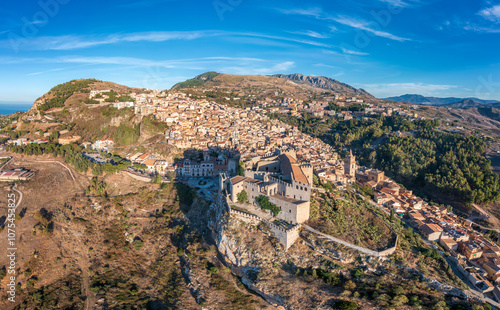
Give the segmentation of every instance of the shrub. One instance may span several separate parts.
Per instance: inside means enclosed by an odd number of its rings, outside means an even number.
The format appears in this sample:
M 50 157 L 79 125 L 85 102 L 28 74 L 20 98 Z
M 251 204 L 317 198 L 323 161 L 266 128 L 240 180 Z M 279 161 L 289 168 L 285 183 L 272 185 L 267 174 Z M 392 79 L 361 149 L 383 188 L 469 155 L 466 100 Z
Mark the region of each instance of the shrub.
M 0 270 L 0 281 L 3 280 L 3 279 L 6 275 L 7 273 L 5 265 L 4 268 L 3 266 Z
M 357 279 L 359 279 L 364 276 L 364 273 L 362 269 L 357 269 L 352 272 L 352 276 Z
M 210 268 L 209 271 L 211 274 L 217 274 L 218 272 L 218 271 L 217 267 L 214 266 Z
M 358 305 L 354 302 L 343 300 L 336 303 L 335 304 L 332 308 L 332 309 L 341 310 L 354 310 L 358 308 Z
M 276 217 L 281 211 L 279 207 L 278 207 L 274 204 L 270 202 L 268 197 L 263 195 L 261 195 L 256 198 L 256 199 L 260 207 L 265 210 L 270 210 Z
M 242 203 L 246 203 L 248 200 L 248 196 L 245 190 L 244 190 L 238 194 L 237 197 L 238 202 Z
M 135 241 L 134 239 L 133 245 L 135 250 L 138 251 L 142 248 L 144 244 L 142 240 L 138 239 L 136 239 Z

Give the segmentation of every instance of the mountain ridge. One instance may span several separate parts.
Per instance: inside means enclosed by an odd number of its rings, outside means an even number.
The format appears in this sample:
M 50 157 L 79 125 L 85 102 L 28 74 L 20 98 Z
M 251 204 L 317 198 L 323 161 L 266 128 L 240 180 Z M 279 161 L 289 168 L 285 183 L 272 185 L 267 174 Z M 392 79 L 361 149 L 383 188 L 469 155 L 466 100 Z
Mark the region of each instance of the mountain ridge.
M 301 88 L 312 88 L 316 90 L 332 91 L 347 96 L 360 96 L 372 99 L 376 98 L 364 89 L 358 89 L 350 85 L 331 78 L 320 76 L 311 76 L 300 74 L 291 74 L 287 75 L 283 74 L 267 75 L 241 75 L 227 74 L 211 71 L 196 76 L 183 82 L 179 82 L 172 87 L 171 90 L 179 90 L 185 88 L 192 88 L 208 86 L 231 87 L 236 86 L 240 86 L 244 84 L 252 84 L 261 83 L 262 86 L 268 86 L 280 84 L 283 85 L 294 85 Z
M 418 104 L 436 106 L 445 106 L 450 105 L 459 104 L 466 101 L 470 105 L 472 100 L 478 104 L 476 107 L 480 105 L 487 105 L 491 104 L 500 103 L 500 101 L 496 100 L 488 100 L 471 97 L 467 98 L 451 97 L 437 97 L 425 96 L 417 94 L 405 94 L 405 95 L 383 98 L 385 100 L 389 100 L 399 102 L 405 102 L 407 103 Z
M 299 84 L 303 84 L 318 88 L 344 93 L 344 92 L 348 93 L 351 92 L 357 95 L 371 98 L 375 97 L 363 89 L 357 89 L 350 85 L 328 77 L 320 76 L 310 76 L 296 73 L 287 75 L 283 74 L 275 74 L 270 76 L 276 77 L 292 81 Z

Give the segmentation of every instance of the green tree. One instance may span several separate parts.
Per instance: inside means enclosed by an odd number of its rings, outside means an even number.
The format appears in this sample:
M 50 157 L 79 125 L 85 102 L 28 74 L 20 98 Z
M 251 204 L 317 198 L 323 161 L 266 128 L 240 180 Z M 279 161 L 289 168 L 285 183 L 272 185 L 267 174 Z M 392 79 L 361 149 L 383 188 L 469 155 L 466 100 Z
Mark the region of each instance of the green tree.
M 138 251 L 142 248 L 144 244 L 142 240 L 140 239 L 135 239 L 133 242 L 134 249 L 137 251 Z
M 167 173 L 167 177 L 170 182 L 173 182 L 175 180 L 176 176 L 176 172 L 174 171 L 168 171 Z
M 404 295 L 405 293 L 405 292 L 404 288 L 400 285 L 399 285 L 395 287 L 394 287 L 393 291 L 395 295 Z
M 354 310 L 358 308 L 358 305 L 354 302 L 349 301 L 345 300 L 343 300 L 333 304 L 335 305 L 331 308 L 337 310 Z
M 4 265 L 0 270 L 0 281 L 3 280 L 3 279 L 6 275 L 7 273 L 6 268 Z
M 237 198 L 238 202 L 242 203 L 246 203 L 248 200 L 248 196 L 246 191 L 245 190 L 241 191 L 238 195 L 237 193 Z
M 237 175 L 242 176 L 244 175 L 244 163 L 241 161 L 239 161 L 236 172 Z
M 209 272 L 212 274 L 217 274 L 218 272 L 218 268 L 214 266 L 212 267 L 210 267 Z
M 162 183 L 162 179 L 161 175 L 157 174 L 153 177 L 152 182 L 152 183 L 156 184 L 160 184 Z
M 394 297 L 393 298 L 391 301 L 391 305 L 396 308 L 398 308 L 407 303 L 408 303 L 409 300 L 408 299 L 405 295 L 398 295 Z
M 363 277 L 364 275 L 364 273 L 362 269 L 357 269 L 355 270 L 354 270 L 352 274 L 354 278 L 359 279 Z

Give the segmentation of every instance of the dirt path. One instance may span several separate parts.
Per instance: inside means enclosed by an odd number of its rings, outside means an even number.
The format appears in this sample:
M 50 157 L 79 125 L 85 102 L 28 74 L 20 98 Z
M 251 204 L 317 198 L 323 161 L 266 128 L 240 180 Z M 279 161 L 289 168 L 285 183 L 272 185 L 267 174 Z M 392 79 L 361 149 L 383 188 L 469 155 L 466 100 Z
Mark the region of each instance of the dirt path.
M 21 203 L 23 198 L 23 193 L 15 188 L 17 185 L 18 184 L 14 184 L 11 189 L 19 194 L 19 198 L 15 200 L 17 201 L 17 203 L 15 207 L 16 212 L 17 210 L 17 209 Z M 3 222 L 1 226 L 4 227 L 5 223 L 6 223 L 7 219 L 5 219 L 4 224 Z
M 19 160 L 14 163 L 15 165 L 26 164 L 37 164 L 42 163 L 57 164 L 61 166 L 66 169 L 69 173 L 73 181 L 77 184 L 83 189 L 84 187 L 81 183 L 75 176 L 72 170 L 67 166 L 59 161 L 25 161 Z

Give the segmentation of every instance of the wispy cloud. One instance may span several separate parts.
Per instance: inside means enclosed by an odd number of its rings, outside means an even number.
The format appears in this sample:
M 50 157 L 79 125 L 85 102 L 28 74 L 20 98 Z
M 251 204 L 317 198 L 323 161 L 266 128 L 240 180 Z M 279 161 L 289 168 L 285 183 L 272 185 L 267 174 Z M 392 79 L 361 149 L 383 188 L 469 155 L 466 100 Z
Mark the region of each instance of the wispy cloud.
M 226 73 L 239 74 L 243 74 L 241 75 L 250 74 L 254 74 L 265 75 L 279 73 L 286 73 L 287 71 L 295 66 L 295 62 L 289 61 L 285 62 L 278 63 L 270 67 L 250 66 L 238 66 L 224 67 L 219 70 Z
M 332 47 L 332 45 L 319 42 L 315 41 L 298 39 L 293 38 L 276 36 L 257 33 L 227 33 L 228 35 L 241 36 L 255 37 L 262 38 L 272 39 L 276 40 L 293 42 L 302 44 L 320 47 L 328 47 L 326 48 Z
M 318 64 L 314 64 L 313 66 L 318 67 L 323 67 L 335 69 L 339 69 L 339 67 L 331 65 L 320 63 L 316 63 Z
M 69 69 L 70 68 L 54 68 L 56 69 L 51 69 L 49 70 L 36 72 L 27 74 L 27 76 L 33 76 L 45 74 L 47 73 L 61 71 Z
M 342 48 L 343 53 L 351 55 L 364 56 L 369 55 L 369 53 L 362 52 L 358 51 L 351 50 L 344 48 Z
M 322 34 L 314 31 L 308 30 L 306 31 L 301 31 L 289 32 L 293 34 L 303 35 L 318 39 L 326 39 L 331 37 L 328 35 Z
M 467 23 L 463 28 L 465 30 L 478 32 L 485 33 L 500 33 L 500 28 L 497 28 L 489 26 L 479 26 L 481 25 Z
M 373 34 L 376 36 L 382 37 L 393 40 L 400 41 L 411 41 L 411 39 L 400 37 L 384 31 L 377 30 L 370 26 L 370 24 L 366 21 L 346 16 L 340 16 L 338 17 L 332 18 L 337 22 L 344 25 L 357 29 L 365 31 Z
M 396 95 L 409 94 L 418 94 L 430 96 L 436 96 L 443 95 L 444 92 L 458 88 L 458 86 L 454 85 L 431 84 L 419 83 L 389 83 L 385 84 L 358 84 L 355 86 L 361 87 L 367 90 L 375 95 L 379 97 L 387 97 Z
M 284 14 L 291 15 L 296 15 L 309 16 L 317 18 L 321 18 L 324 14 L 323 10 L 321 8 L 315 7 L 314 8 L 302 9 L 276 9 L 280 12 Z
M 39 71 L 27 74 L 30 76 L 38 75 L 70 69 L 80 66 L 96 66 L 103 69 L 107 66 L 118 66 L 121 68 L 155 68 L 172 69 L 195 70 L 199 71 L 204 70 L 213 70 L 241 74 L 268 74 L 287 71 L 295 65 L 293 61 L 277 62 L 258 58 L 242 57 L 235 57 L 219 56 L 196 58 L 158 60 L 128 57 L 112 57 L 64 56 L 51 58 L 17 58 L 12 62 L 7 58 L 0 59 L 0 63 L 6 61 L 11 64 L 20 63 L 55 64 L 72 64 L 77 66 L 63 68 L 59 68 L 43 71 Z
M 401 0 L 379 0 L 382 2 L 387 3 L 396 7 L 408 7 L 409 5 L 409 4 Z
M 193 40 L 212 37 L 249 37 L 260 38 L 297 43 L 307 45 L 325 47 L 331 47 L 331 45 L 311 40 L 297 39 L 289 37 L 283 37 L 270 35 L 259 33 L 253 33 L 218 31 L 207 30 L 203 31 L 161 31 L 121 34 L 114 34 L 100 37 L 92 36 L 79 36 L 75 35 L 53 36 L 45 36 L 28 39 L 21 39 L 15 42 L 11 42 L 10 39 L 0 41 L 0 48 L 11 48 L 13 43 L 20 49 L 29 50 L 71 50 L 89 48 L 105 45 L 116 44 L 130 42 L 164 42 L 178 40 L 188 41 Z
M 479 11 L 476 15 L 479 16 L 478 18 L 466 21 L 460 20 L 455 21 L 455 26 L 468 31 L 472 31 L 482 33 L 500 33 L 500 4 L 489 7 L 487 7 Z
M 333 21 L 346 26 L 360 30 L 368 32 L 376 36 L 398 41 L 411 41 L 411 39 L 398 36 L 391 34 L 391 33 L 379 30 L 369 22 L 364 20 L 342 15 L 333 16 L 325 12 L 319 8 L 311 8 L 309 9 L 278 9 L 278 11 L 284 14 L 293 15 L 297 15 L 313 17 L 317 19 L 322 20 Z M 331 30 L 336 32 L 337 28 L 336 27 L 332 27 Z M 398 1 L 396 0 L 387 0 L 390 1 Z M 401 4 L 403 3 L 401 0 Z
M 266 62 L 266 60 L 256 58 L 238 57 L 221 57 L 223 56 L 215 57 L 192 58 L 184 59 L 162 60 L 154 60 L 129 57 L 95 57 L 73 56 L 56 58 L 53 62 L 66 63 L 75 63 L 100 65 L 98 64 L 117 65 L 140 66 L 144 67 L 185 68 L 189 68 L 189 66 L 212 65 L 232 63 L 259 63 Z
M 70 50 L 94 47 L 104 45 L 115 44 L 123 42 L 139 42 L 143 41 L 152 42 L 163 42 L 173 40 L 192 40 L 204 37 L 218 35 L 218 32 L 206 31 L 195 31 L 179 32 L 176 31 L 172 32 L 152 32 L 121 34 L 115 34 L 101 37 L 69 35 L 59 36 L 44 36 L 27 39 L 20 38 L 16 43 L 21 49 L 36 50 Z M 0 47 L 10 48 L 13 43 L 9 40 L 0 41 Z
M 480 15 L 485 18 L 492 21 L 499 23 L 500 21 L 500 4 L 487 8 L 486 8 L 480 11 L 479 14 Z

